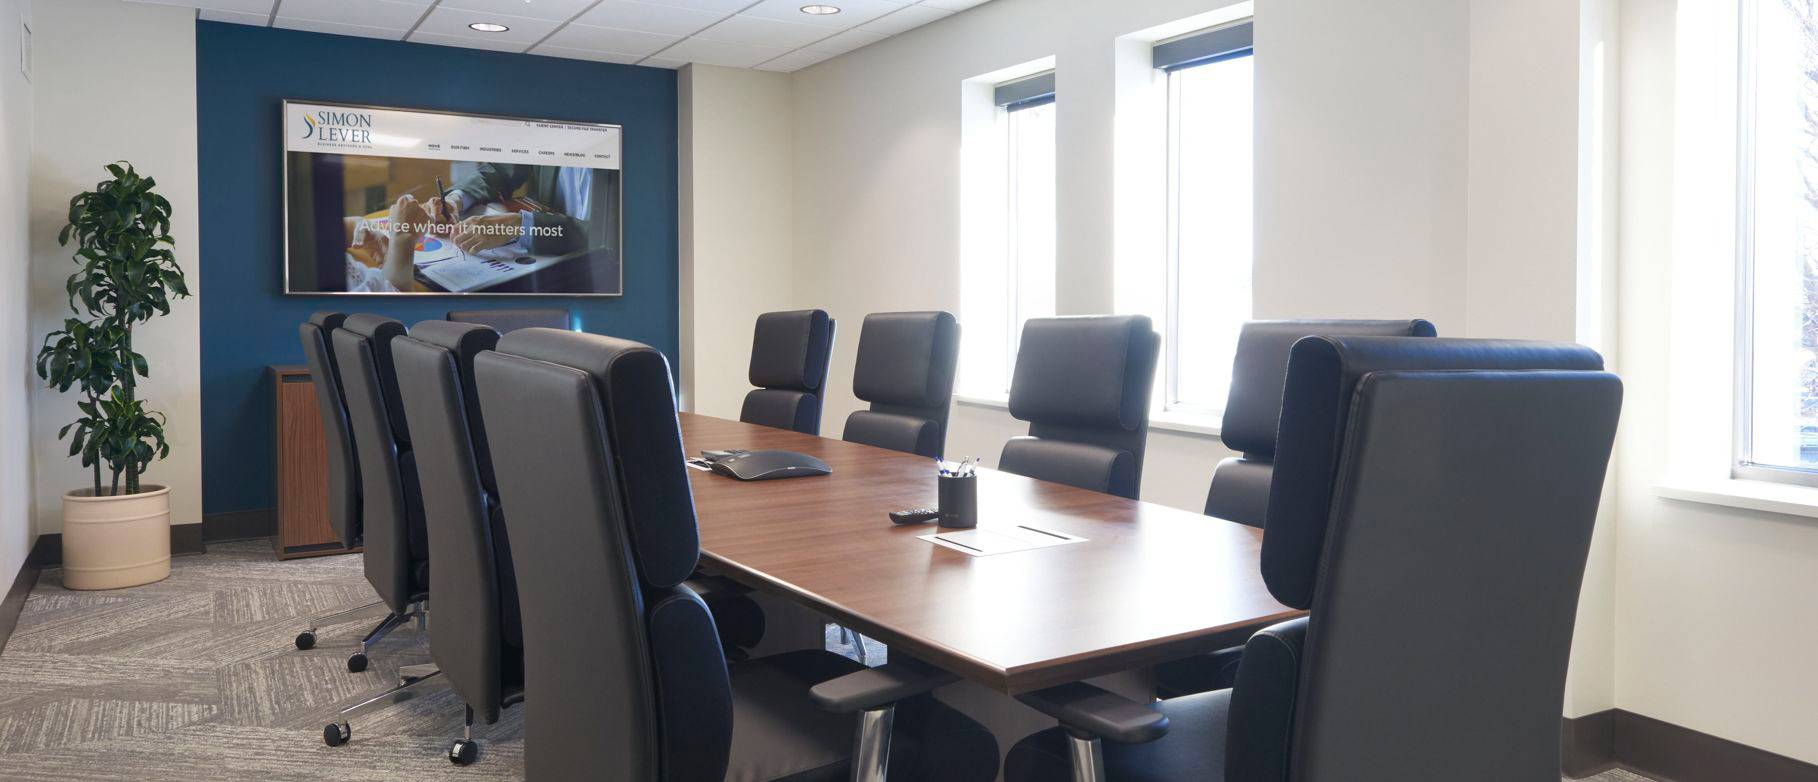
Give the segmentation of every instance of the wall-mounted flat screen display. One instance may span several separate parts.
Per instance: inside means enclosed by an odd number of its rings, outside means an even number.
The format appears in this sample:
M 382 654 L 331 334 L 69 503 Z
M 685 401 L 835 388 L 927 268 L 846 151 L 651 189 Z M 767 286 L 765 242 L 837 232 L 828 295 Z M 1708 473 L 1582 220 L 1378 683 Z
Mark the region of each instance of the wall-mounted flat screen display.
M 485 116 L 288 100 L 284 102 L 287 294 L 491 294 L 622 295 L 622 127 L 613 125 Z

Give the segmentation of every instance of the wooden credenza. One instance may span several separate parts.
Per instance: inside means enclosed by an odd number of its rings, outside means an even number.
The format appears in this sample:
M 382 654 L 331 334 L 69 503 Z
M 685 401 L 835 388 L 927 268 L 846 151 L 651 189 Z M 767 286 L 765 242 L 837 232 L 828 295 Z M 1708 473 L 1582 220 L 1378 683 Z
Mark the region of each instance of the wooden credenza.
M 294 365 L 273 365 L 268 367 L 274 391 L 274 548 L 279 559 L 349 553 L 360 550 L 345 548 L 328 520 L 328 468 L 325 439 L 314 387 L 307 367 Z

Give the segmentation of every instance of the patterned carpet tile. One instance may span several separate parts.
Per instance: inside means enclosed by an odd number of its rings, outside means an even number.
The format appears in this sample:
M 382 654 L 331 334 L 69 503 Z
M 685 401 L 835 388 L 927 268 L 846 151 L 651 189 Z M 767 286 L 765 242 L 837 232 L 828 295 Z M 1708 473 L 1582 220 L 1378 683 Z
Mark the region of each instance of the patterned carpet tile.
M 353 743 L 331 749 L 322 743 L 319 730 L 299 731 L 205 723 L 159 734 L 128 736 L 73 746 L 8 755 L 3 760 L 6 779 L 27 782 L 192 782 L 199 780 L 255 780 L 275 782 L 396 782 L 400 780 L 460 780 L 464 782 L 514 782 L 521 779 L 522 743 L 486 742 L 479 762 L 463 769 L 446 761 L 447 742 L 438 738 L 357 732 Z

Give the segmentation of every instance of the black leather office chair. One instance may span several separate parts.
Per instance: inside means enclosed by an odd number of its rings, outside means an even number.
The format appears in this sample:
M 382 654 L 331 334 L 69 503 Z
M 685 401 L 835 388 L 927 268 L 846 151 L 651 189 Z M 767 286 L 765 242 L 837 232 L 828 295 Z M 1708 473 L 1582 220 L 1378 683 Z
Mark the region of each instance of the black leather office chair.
M 871 405 L 869 410 L 852 412 L 845 425 L 843 440 L 941 459 L 944 447 L 958 350 L 959 326 L 950 312 L 882 312 L 868 315 L 862 325 L 854 373 L 854 394 Z
M 300 340 L 315 392 L 325 437 L 328 465 L 328 519 L 344 545 L 351 548 L 361 544 L 361 500 L 358 463 L 349 426 L 342 381 L 332 355 L 330 335 L 346 321 L 344 313 L 315 312 L 299 326 Z M 318 630 L 322 627 L 384 614 L 387 609 L 383 601 L 376 600 L 353 608 L 313 617 L 295 640 L 296 648 L 306 650 L 315 647 Z
M 408 335 L 393 339 L 392 350 L 403 407 L 410 425 L 422 493 L 430 560 L 436 564 L 430 573 L 430 593 L 436 596 L 437 617 L 429 628 L 431 653 L 439 670 L 466 704 L 465 736 L 450 748 L 450 761 L 463 766 L 478 758 L 479 746 L 471 735 L 476 716 L 486 724 L 496 723 L 502 709 L 520 702 L 523 696 L 523 647 L 516 582 L 505 515 L 500 504 L 483 421 L 473 383 L 473 357 L 496 346 L 500 335 L 488 325 L 431 320 L 417 323 Z
M 996 743 L 986 731 L 922 693 L 953 677 L 904 660 L 874 670 L 818 649 L 793 652 L 727 665 L 708 608 L 684 583 L 696 566 L 700 547 L 668 365 L 662 354 L 643 344 L 596 335 L 530 329 L 510 334 L 474 362 L 503 502 L 511 510 L 526 650 L 525 770 L 527 778 L 695 781 L 881 779 L 886 766 L 896 779 L 991 780 L 996 774 Z M 819 704 L 862 715 L 856 740 L 853 718 L 820 707 L 809 692 L 815 685 Z
M 1207 515 L 1263 528 L 1272 481 L 1277 432 L 1290 351 L 1296 341 L 1311 335 L 1434 337 L 1437 331 L 1430 322 L 1419 319 L 1404 320 L 1285 320 L 1248 322 L 1242 327 L 1234 356 L 1232 378 L 1221 429 L 1223 444 L 1242 455 L 1222 460 L 1214 471 L 1205 510 Z M 1243 648 L 1233 647 L 1156 666 L 1157 694 L 1167 698 L 1233 686 Z
M 375 314 L 350 314 L 331 338 L 336 366 L 344 384 L 351 431 L 360 465 L 365 575 L 391 614 L 361 641 L 361 650 L 348 658 L 349 671 L 365 671 L 372 647 L 391 631 L 415 618 L 421 628 L 426 617 L 429 588 L 429 555 L 415 453 L 406 423 L 393 360 L 393 342 L 407 333 L 401 322 Z M 399 669 L 403 683 L 385 694 L 342 711 L 340 720 L 325 727 L 324 740 L 333 747 L 351 738 L 349 719 L 391 701 L 394 693 L 443 684 L 433 668 L 412 666 Z
M 572 314 L 567 308 L 515 308 L 511 309 L 458 310 L 447 312 L 446 319 L 453 322 L 479 324 L 489 326 L 501 334 L 527 328 L 552 328 L 572 331 Z
M 1007 472 L 1134 499 L 1140 492 L 1150 399 L 1159 339 L 1146 315 L 1045 317 L 1024 322 L 1009 398 L 1009 412 L 1017 419 L 1030 422 L 1029 436 L 1014 437 L 1005 444 L 998 467 Z
M 818 436 L 828 368 L 835 332 L 835 323 L 824 310 L 816 310 L 763 313 L 757 320 L 748 374 L 750 383 L 758 388 L 748 393 L 743 403 L 739 420 Z
M 1018 742 L 1007 760 L 1006 779 L 1210 780 L 1383 782 L 1406 779 L 1553 780 L 1560 769 L 1558 726 L 1577 599 L 1621 402 L 1621 380 L 1601 370 L 1601 357 L 1582 346 L 1527 342 L 1369 337 L 1310 337 L 1295 344 L 1288 372 L 1261 566 L 1270 592 L 1285 605 L 1311 610 L 1310 616 L 1271 627 L 1249 640 L 1236 687 L 1140 705 L 1085 684 L 1072 684 L 1020 697 L 1065 725 Z M 1287 476 L 1320 476 L 1338 476 L 1324 492 Z M 1099 747 L 1100 736 L 1122 742 Z

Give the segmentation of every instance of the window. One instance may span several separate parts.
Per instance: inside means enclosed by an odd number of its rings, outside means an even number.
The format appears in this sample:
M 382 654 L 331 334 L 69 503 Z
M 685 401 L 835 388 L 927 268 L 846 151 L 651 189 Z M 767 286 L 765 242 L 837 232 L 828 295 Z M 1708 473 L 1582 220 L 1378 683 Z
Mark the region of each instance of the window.
M 1164 409 L 1208 416 L 1221 415 L 1230 386 L 1230 370 L 1240 326 L 1252 316 L 1253 202 L 1253 71 L 1252 24 L 1243 22 L 1156 44 L 1154 64 L 1165 72 L 1167 83 L 1167 272 Z
M 1738 351 L 1735 476 L 1818 485 L 1818 0 L 1756 0 L 1742 3 L 1738 141 Z
M 970 268 L 961 285 L 973 287 L 965 308 L 966 328 L 961 379 L 966 395 L 1002 399 L 1008 392 L 1022 326 L 1027 319 L 1053 316 L 1055 295 L 1055 131 L 1056 109 L 1053 71 L 994 86 L 992 93 L 994 109 L 990 139 L 996 153 L 982 158 L 1001 168 L 1001 211 L 987 218 L 996 224 L 991 242 L 1000 242 L 1001 252 L 989 253 L 989 262 Z

